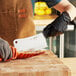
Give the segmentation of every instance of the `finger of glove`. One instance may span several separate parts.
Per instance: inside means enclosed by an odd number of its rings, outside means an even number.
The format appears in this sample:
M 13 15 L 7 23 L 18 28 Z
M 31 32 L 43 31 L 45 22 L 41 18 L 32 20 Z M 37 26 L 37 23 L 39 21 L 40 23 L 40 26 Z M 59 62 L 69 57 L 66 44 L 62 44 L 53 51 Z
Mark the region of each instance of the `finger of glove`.
M 43 33 L 46 38 L 48 38 L 49 37 L 51 32 L 51 28 L 52 28 L 50 24 L 44 28 Z
M 10 52 L 8 59 L 12 58 L 12 52 Z
M 3 47 L 4 46 L 0 46 L 0 54 L 3 59 L 5 58 L 5 53 Z
M 55 36 L 58 31 L 56 30 L 54 26 L 52 26 L 49 28 L 46 27 L 43 31 L 44 36 L 47 38 L 51 36 Z
M 9 44 L 6 42 L 3 47 L 5 54 L 5 56 L 4 61 L 8 59 L 8 56 L 10 59 L 12 57 L 11 52 L 12 52 L 10 46 L 9 48 Z M 10 57 L 9 56 L 10 54 Z

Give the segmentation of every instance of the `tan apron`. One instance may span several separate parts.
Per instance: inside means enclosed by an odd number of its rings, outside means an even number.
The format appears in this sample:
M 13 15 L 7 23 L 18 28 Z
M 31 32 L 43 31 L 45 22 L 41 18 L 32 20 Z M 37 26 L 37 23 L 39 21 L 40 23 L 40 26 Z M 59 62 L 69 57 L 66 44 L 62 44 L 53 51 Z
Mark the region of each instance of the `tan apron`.
M 31 0 L 0 0 L 0 37 L 1 37 L 9 42 L 9 44 L 13 45 L 13 40 L 17 38 L 23 38 L 31 36 L 35 34 L 36 33 L 35 28 L 35 26 L 33 22 L 33 14 Z

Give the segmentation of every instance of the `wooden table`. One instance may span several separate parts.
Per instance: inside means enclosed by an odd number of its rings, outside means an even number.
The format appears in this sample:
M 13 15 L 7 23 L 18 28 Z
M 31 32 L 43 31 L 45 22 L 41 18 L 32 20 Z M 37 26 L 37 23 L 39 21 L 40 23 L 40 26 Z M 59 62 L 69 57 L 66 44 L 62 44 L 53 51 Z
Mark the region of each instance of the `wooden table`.
M 55 57 L 57 56 L 55 55 L 50 51 L 46 51 L 44 54 L 40 55 L 25 59 L 17 60 L 12 60 L 8 62 L 4 62 L 0 63 L 0 76 L 71 76 L 71 72 L 69 68 L 62 63 L 59 58 Z
M 72 57 L 74 58 L 62 58 L 61 60 L 64 64 L 70 68 L 71 72 L 71 76 L 76 76 L 76 57 Z

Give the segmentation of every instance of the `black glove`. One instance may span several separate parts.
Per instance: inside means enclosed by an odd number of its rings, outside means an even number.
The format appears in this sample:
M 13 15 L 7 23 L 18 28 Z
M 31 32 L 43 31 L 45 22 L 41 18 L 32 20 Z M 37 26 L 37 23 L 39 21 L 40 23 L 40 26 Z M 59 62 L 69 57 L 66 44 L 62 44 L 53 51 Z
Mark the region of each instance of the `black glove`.
M 3 61 L 4 61 L 11 58 L 12 56 L 12 52 L 10 47 L 9 46 L 8 42 L 0 38 L 0 56 L 2 57 Z
M 65 30 L 66 32 L 67 26 L 71 20 L 71 19 L 68 13 L 67 12 L 63 12 L 60 16 L 55 19 L 52 23 L 48 25 L 44 28 L 43 33 L 46 38 L 52 36 L 56 36 L 61 34 L 62 32 L 63 34 Z

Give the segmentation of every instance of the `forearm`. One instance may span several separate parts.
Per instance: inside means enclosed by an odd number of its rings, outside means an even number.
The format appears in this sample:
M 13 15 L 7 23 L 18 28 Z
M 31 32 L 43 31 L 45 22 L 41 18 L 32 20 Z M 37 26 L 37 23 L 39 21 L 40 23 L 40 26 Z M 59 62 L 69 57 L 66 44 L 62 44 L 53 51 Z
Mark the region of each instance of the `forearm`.
M 54 6 L 54 8 L 62 13 L 62 12 L 66 11 L 69 15 L 71 18 L 72 21 L 76 16 L 75 12 L 76 14 L 76 8 L 67 0 L 62 0 L 61 2 Z

